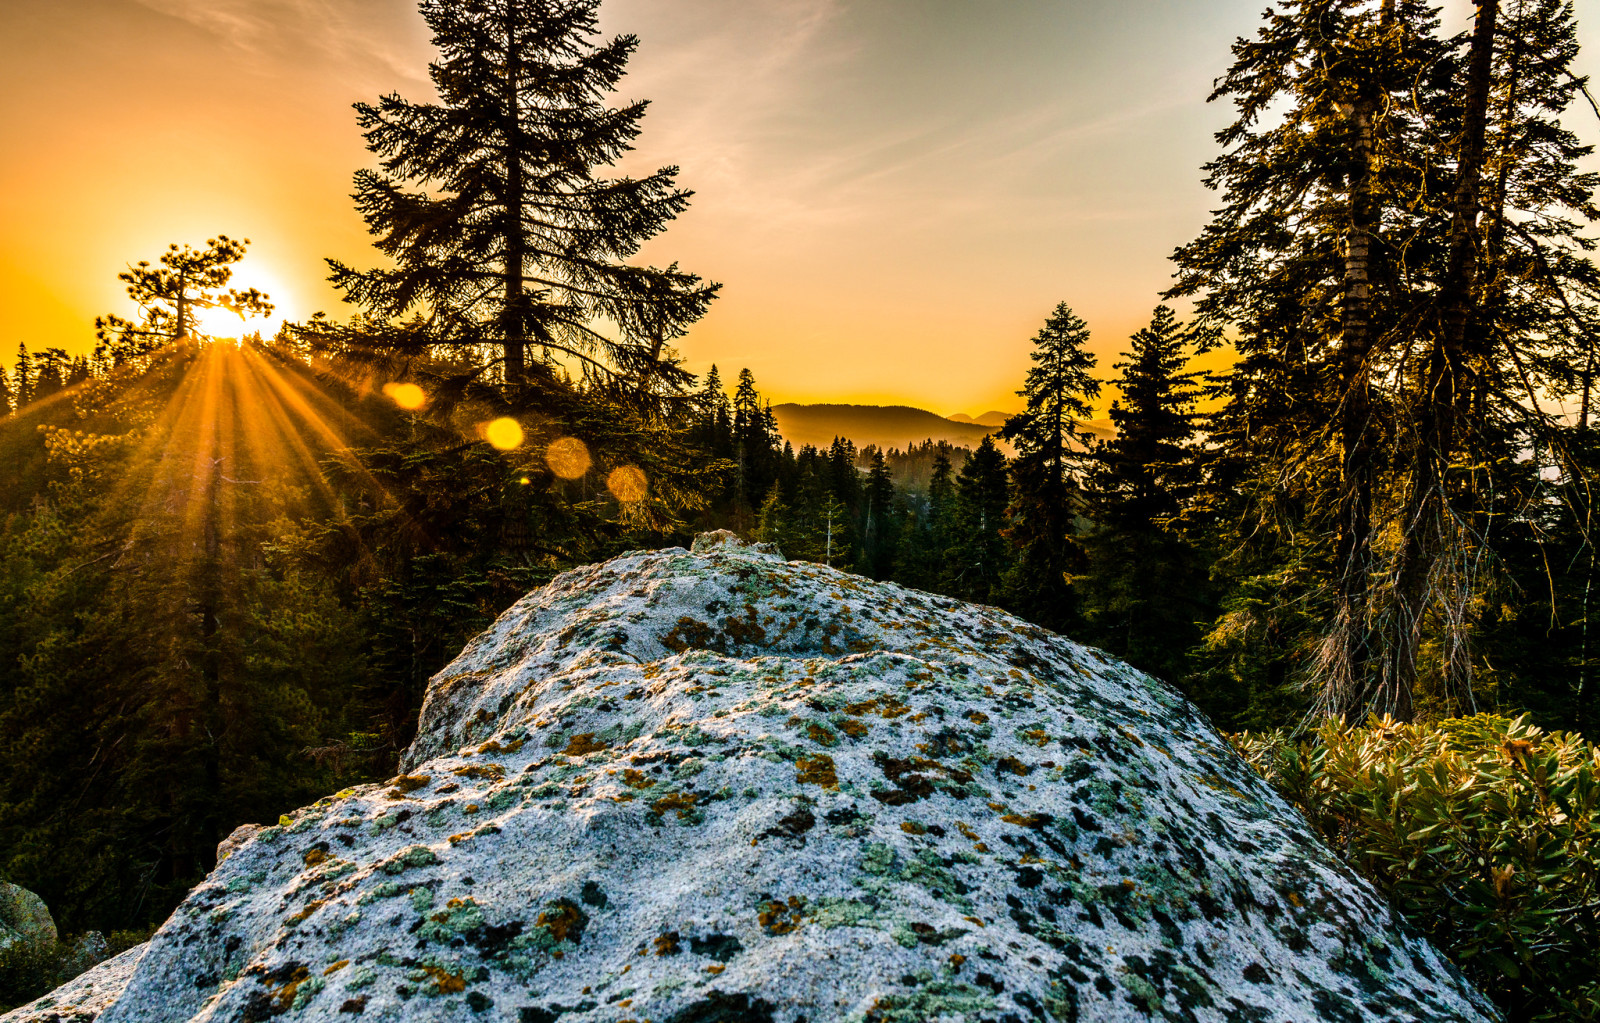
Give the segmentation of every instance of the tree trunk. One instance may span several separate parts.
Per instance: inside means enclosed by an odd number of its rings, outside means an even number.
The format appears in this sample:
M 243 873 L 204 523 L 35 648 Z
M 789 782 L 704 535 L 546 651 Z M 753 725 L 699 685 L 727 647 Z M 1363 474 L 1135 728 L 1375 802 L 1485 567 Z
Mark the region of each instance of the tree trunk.
M 1341 325 L 1340 400 L 1341 481 L 1338 500 L 1335 563 L 1338 574 L 1337 606 L 1326 681 L 1329 710 L 1353 720 L 1361 716 L 1373 696 L 1371 624 L 1369 611 L 1372 568 L 1371 529 L 1375 471 L 1373 461 L 1377 445 L 1375 413 L 1370 376 L 1372 347 L 1370 254 L 1381 220 L 1374 198 L 1372 177 L 1375 163 L 1375 118 L 1385 96 L 1382 83 L 1364 83 L 1351 108 L 1352 140 L 1348 188 L 1348 222 Z M 1384 0 L 1380 8 L 1379 45 L 1387 48 L 1394 25 L 1394 0 Z
M 516 16 L 516 0 L 505 0 L 504 23 L 506 38 L 506 95 L 505 158 L 506 162 L 504 287 L 503 338 L 504 373 L 507 383 L 520 383 L 525 375 L 526 316 L 524 286 L 526 247 L 522 218 L 526 199 L 521 158 L 519 76 L 520 72 Z
M 1451 212 L 1447 270 L 1439 294 L 1439 333 L 1425 371 L 1414 474 L 1396 580 L 1399 616 L 1386 667 L 1385 690 L 1379 701 L 1393 707 L 1396 716 L 1410 716 L 1417 675 L 1417 655 L 1434 567 L 1449 545 L 1457 542 L 1446 472 L 1458 448 L 1462 402 L 1473 396 L 1466 338 L 1473 314 L 1478 265 L 1477 223 L 1498 0 L 1480 0 L 1469 52 L 1469 70 L 1457 162 L 1458 176 Z M 1453 685 L 1470 684 L 1462 675 L 1464 658 L 1447 654 L 1445 667 Z
M 1368 593 L 1371 576 L 1371 526 L 1373 491 L 1374 413 L 1370 382 L 1371 329 L 1370 246 L 1378 223 L 1372 191 L 1375 98 L 1369 94 L 1357 98 L 1352 113 L 1353 140 L 1349 178 L 1349 212 L 1344 281 L 1340 391 L 1341 480 L 1337 516 L 1336 566 L 1339 574 L 1332 663 L 1327 665 L 1331 710 L 1355 720 L 1371 698 Z

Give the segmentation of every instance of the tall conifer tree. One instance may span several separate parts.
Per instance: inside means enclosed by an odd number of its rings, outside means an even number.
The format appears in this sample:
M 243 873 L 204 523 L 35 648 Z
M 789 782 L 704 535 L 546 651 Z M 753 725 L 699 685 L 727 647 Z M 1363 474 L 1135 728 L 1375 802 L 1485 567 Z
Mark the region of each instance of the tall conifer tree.
M 1010 497 L 1007 475 L 1007 460 L 991 437 L 986 436 L 964 465 L 957 478 L 950 546 L 947 550 L 941 590 L 964 599 L 982 603 L 999 604 L 1003 600 L 1002 583 L 1012 563 L 1011 545 L 1002 533 L 1008 523 L 1006 512 Z
M 1108 412 L 1117 434 L 1097 447 L 1088 477 L 1093 528 L 1083 540 L 1089 565 L 1083 581 L 1083 603 L 1092 641 L 1145 670 L 1176 684 L 1183 678 L 1186 652 L 1199 640 L 1199 623 L 1207 618 L 1206 573 L 1199 554 L 1184 535 L 1179 520 L 1193 502 L 1200 480 L 1198 434 L 1204 373 L 1185 370 L 1193 338 L 1167 306 L 1157 307 L 1150 325 L 1136 333 L 1115 382 L 1123 394 Z
M 358 271 L 330 259 L 331 279 L 353 301 L 383 318 L 419 312 L 428 318 L 427 340 L 434 344 L 498 347 L 506 379 L 519 382 L 533 365 L 547 372 L 558 359 L 569 359 L 601 377 L 683 384 L 663 348 L 704 313 L 719 287 L 678 269 L 636 266 L 624 262 L 686 208 L 691 194 L 676 186 L 673 166 L 641 178 L 600 176 L 636 139 L 647 104 L 606 105 L 638 43 L 630 34 L 595 44 L 599 0 L 423 0 L 419 7 L 441 55 L 429 68 L 439 103 L 410 102 L 394 94 L 357 106 L 359 124 L 381 167 L 357 172 L 355 197 L 380 250 L 395 261 L 393 268 Z
M 1355 718 L 1374 710 L 1408 717 L 1421 675 L 1443 681 L 1442 697 L 1453 706 L 1471 707 L 1471 624 L 1493 559 L 1494 518 L 1486 511 L 1534 496 L 1488 495 L 1494 475 L 1481 470 L 1554 433 L 1548 399 L 1573 395 L 1594 346 L 1596 276 L 1581 231 L 1595 216 L 1592 176 L 1577 170 L 1585 150 L 1558 121 L 1583 84 L 1570 73 L 1576 51 L 1569 4 L 1558 0 L 1482 0 L 1473 31 L 1451 39 L 1440 35 L 1437 8 L 1410 0 L 1291 0 L 1270 11 L 1258 36 L 1235 44 L 1235 61 L 1214 95 L 1234 101 L 1239 119 L 1218 136 L 1226 151 L 1207 168 L 1224 204 L 1199 238 L 1178 251 L 1180 295 L 1194 295 L 1202 323 L 1232 328 L 1240 354 L 1214 439 L 1226 454 L 1216 479 L 1251 525 L 1239 539 L 1258 548 L 1278 544 L 1284 586 L 1328 598 L 1319 653 L 1308 666 L 1319 684 L 1321 709 Z M 1440 657 L 1420 664 L 1425 646 Z
M 1061 302 L 1034 339 L 1033 362 L 1020 395 L 1026 398 L 1027 409 L 1006 422 L 1001 435 L 1016 445 L 1017 455 L 1011 468 L 1014 486 L 1008 534 L 1019 549 L 1009 588 L 1011 606 L 1029 619 L 1056 629 L 1064 629 L 1074 620 L 1069 578 L 1079 556 L 1072 538 L 1074 517 L 1082 511 L 1080 480 L 1083 456 L 1094 437 L 1081 428 L 1081 420 L 1092 418 L 1092 402 L 1099 396 L 1100 384 L 1091 374 L 1097 359 L 1087 348 L 1090 335 L 1086 324 Z

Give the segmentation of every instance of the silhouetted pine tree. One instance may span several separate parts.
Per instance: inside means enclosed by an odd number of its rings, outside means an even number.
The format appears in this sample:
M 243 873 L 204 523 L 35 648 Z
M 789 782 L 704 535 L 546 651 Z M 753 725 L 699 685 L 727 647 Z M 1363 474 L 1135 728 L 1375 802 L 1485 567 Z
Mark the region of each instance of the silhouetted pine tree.
M 893 481 L 882 451 L 874 449 L 871 455 L 869 469 L 862 494 L 861 569 L 867 575 L 880 579 L 889 577 L 893 570 L 895 554 L 901 529 L 899 510 Z
M 963 467 L 956 481 L 954 520 L 950 533 L 951 543 L 944 553 L 945 562 L 939 590 L 967 600 L 998 605 L 1003 600 L 1002 583 L 1011 564 L 1011 544 L 1001 532 L 1007 526 L 1006 512 L 1010 497 L 1005 456 L 987 435 Z
M 1080 478 L 1084 450 L 1093 442 L 1092 435 L 1079 429 L 1079 420 L 1092 417 L 1091 402 L 1099 396 L 1100 383 L 1090 374 L 1097 360 L 1086 348 L 1090 336 L 1086 324 L 1061 302 L 1034 339 L 1035 349 L 1024 388 L 1017 393 L 1027 399 L 1027 409 L 1007 421 L 1000 434 L 1015 444 L 1018 453 L 1012 465 L 1013 489 L 1008 536 L 1019 549 L 1007 585 L 1009 607 L 1030 620 L 1054 629 L 1067 630 L 1075 616 L 1069 579 L 1081 565 L 1081 554 L 1072 538 L 1075 517 L 1082 512 Z
M 1097 446 L 1088 476 L 1093 527 L 1082 539 L 1089 564 L 1080 587 L 1089 640 L 1148 672 L 1175 683 L 1183 679 L 1186 655 L 1214 613 L 1207 600 L 1207 566 L 1181 530 L 1179 520 L 1193 500 L 1201 478 L 1196 443 L 1205 373 L 1185 370 L 1191 338 L 1168 307 L 1157 307 L 1149 326 L 1135 334 L 1116 381 L 1123 395 L 1109 410 L 1117 436 Z
M 587 374 L 677 385 L 685 382 L 663 347 L 704 314 L 718 288 L 676 268 L 636 267 L 625 262 L 687 206 L 690 193 L 676 187 L 671 166 L 641 178 L 599 176 L 631 148 L 647 105 L 606 106 L 638 41 L 628 34 L 595 45 L 599 0 L 425 0 L 419 5 L 441 55 L 428 69 L 440 102 L 410 102 L 394 94 L 356 106 L 360 126 L 382 169 L 357 172 L 355 197 L 380 250 L 395 261 L 393 268 L 358 271 L 330 259 L 331 280 L 359 305 L 384 319 L 420 312 L 429 319 L 423 339 L 432 344 L 497 346 L 503 354 L 505 379 L 519 382 L 531 363 L 546 372 L 559 359 L 576 360 Z M 616 325 L 616 337 L 602 333 L 601 322 Z
M 13 376 L 14 384 L 14 400 L 19 411 L 33 401 L 33 379 L 30 356 L 25 343 L 19 342 L 17 359 Z

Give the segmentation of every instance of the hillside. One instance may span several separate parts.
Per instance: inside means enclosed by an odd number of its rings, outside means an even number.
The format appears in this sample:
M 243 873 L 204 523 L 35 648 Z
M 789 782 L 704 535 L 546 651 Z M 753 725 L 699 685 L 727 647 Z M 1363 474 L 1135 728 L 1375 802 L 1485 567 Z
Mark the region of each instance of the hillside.
M 882 406 L 827 404 L 806 405 L 787 403 L 773 407 L 780 434 L 797 448 L 808 444 L 826 448 L 838 436 L 847 437 L 859 447 L 871 444 L 886 448 L 903 448 L 923 440 L 946 441 L 955 446 L 976 447 L 993 428 L 979 425 L 954 422 L 925 410 L 904 406 Z
M 786 403 L 772 407 L 781 436 L 797 448 L 808 444 L 827 448 L 835 437 L 847 437 L 859 447 L 874 445 L 884 448 L 902 448 L 927 440 L 944 441 L 959 447 L 976 447 L 985 435 L 996 432 L 1005 420 L 1007 414 L 996 411 L 986 412 L 976 420 L 962 414 L 946 418 L 925 410 L 907 406 L 888 406 Z M 1109 420 L 1094 420 L 1083 424 L 1099 437 L 1110 437 L 1113 433 Z

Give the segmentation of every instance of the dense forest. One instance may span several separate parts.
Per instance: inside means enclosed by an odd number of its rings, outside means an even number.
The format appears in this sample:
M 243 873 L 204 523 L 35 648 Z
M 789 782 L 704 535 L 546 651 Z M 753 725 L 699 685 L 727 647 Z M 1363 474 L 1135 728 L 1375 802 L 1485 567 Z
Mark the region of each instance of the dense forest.
M 690 375 L 673 345 L 714 302 L 720 285 L 627 260 L 689 203 L 671 167 L 641 178 L 603 176 L 639 132 L 645 105 L 606 106 L 636 40 L 593 41 L 596 3 L 517 6 L 514 21 L 481 20 L 472 4 L 423 3 L 439 51 L 434 104 L 389 97 L 357 109 L 375 163 L 355 183 L 384 268 L 330 267 L 356 312 L 231 341 L 203 336 L 196 310 L 265 311 L 270 297 L 227 286 L 247 244 L 221 236 L 131 265 L 123 277 L 139 316 L 102 318 L 92 355 L 23 348 L 0 387 L 0 876 L 43 894 L 66 931 L 147 929 L 211 868 L 219 838 L 355 782 L 388 777 L 412 734 L 427 679 L 511 602 L 566 568 L 726 527 L 802 559 L 1002 608 L 1125 659 L 1188 694 L 1224 732 L 1280 733 L 1250 755 L 1284 776 L 1290 749 L 1330 748 L 1371 714 L 1420 727 L 1486 712 L 1556 731 L 1591 729 L 1592 487 L 1600 461 L 1591 405 L 1600 314 L 1600 276 L 1590 256 L 1596 178 L 1566 120 L 1590 111 L 1570 2 L 1485 0 L 1465 35 L 1443 33 L 1436 7 L 1414 0 L 1288 0 L 1237 46 L 1213 98 L 1237 109 L 1206 172 L 1221 204 L 1198 237 L 1177 248 L 1175 286 L 1109 367 L 1096 363 L 1087 326 L 1064 302 L 1042 319 L 1016 415 L 976 449 L 786 445 L 751 373 Z M 1225 372 L 1196 371 L 1192 359 L 1227 345 L 1238 357 Z M 1587 924 L 1563 955 L 1594 955 L 1592 869 Z M 1495 996 L 1528 1017 L 1533 980 Z M 1111 440 L 1085 431 L 1110 392 Z

